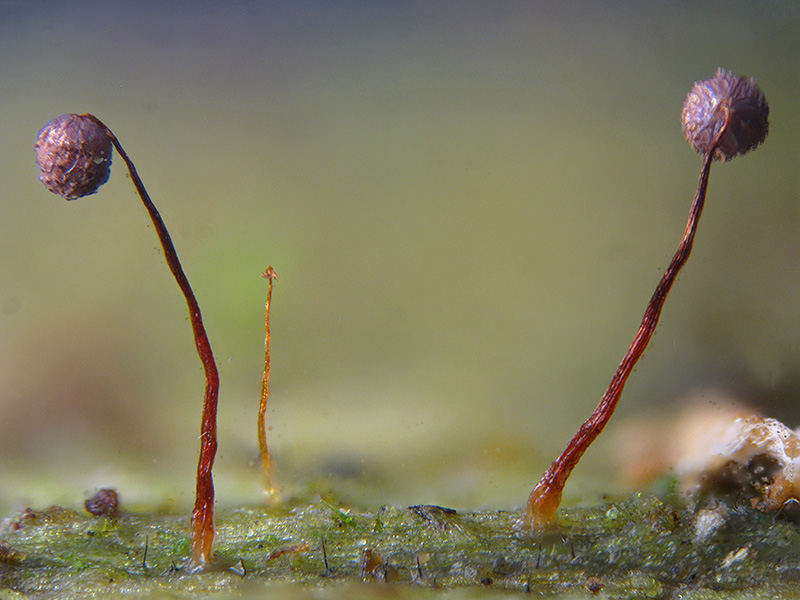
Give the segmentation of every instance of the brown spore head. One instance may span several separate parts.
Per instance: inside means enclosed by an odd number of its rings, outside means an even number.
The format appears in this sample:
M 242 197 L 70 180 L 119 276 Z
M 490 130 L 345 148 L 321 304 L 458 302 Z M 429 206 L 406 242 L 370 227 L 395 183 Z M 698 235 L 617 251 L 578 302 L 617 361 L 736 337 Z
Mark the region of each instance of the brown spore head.
M 713 77 L 696 82 L 685 101 L 681 115 L 682 128 L 688 142 L 700 154 L 711 154 L 715 160 L 725 161 L 754 149 L 764 141 L 768 132 L 769 107 L 762 91 L 754 80 L 737 76 L 723 68 L 718 68 Z
M 89 115 L 65 114 L 51 120 L 38 133 L 35 145 L 37 162 L 40 172 L 39 178 L 50 191 L 71 200 L 95 193 L 109 178 L 112 153 L 112 141 L 101 126 Z
M 85 501 L 85 508 L 91 515 L 104 517 L 115 518 L 119 515 L 119 497 L 115 489 L 108 488 L 102 488 L 90 498 Z

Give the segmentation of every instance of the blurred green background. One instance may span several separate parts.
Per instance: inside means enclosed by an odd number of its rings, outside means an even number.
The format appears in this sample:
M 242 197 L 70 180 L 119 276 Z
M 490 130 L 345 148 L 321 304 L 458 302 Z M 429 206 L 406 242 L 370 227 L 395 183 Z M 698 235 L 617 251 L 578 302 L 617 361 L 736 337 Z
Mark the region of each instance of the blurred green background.
M 762 149 L 712 169 L 708 203 L 692 257 L 666 305 L 659 331 L 625 391 L 612 431 L 637 414 L 667 420 L 689 391 L 717 384 L 792 425 L 799 423 L 800 357 L 800 110 L 800 5 L 790 2 L 295 2 L 0 2 L 0 372 L 0 510 L 59 502 L 74 506 L 100 486 L 116 486 L 125 502 L 188 507 L 193 499 L 203 381 L 182 296 L 169 274 L 151 225 L 118 157 L 109 182 L 96 195 L 67 204 L 37 182 L 32 144 L 37 130 L 61 112 L 92 112 L 109 125 L 126 148 L 167 224 L 199 301 L 221 372 L 220 451 L 215 473 L 220 506 L 260 501 L 255 424 L 263 362 L 264 269 L 272 264 L 280 276 L 274 292 L 270 441 L 285 494 L 309 484 L 367 503 L 443 503 L 457 508 L 517 507 L 600 397 L 638 325 L 648 299 L 681 237 L 701 162 L 683 139 L 678 117 L 688 89 L 720 66 L 757 79 L 771 106 L 771 133 Z M 594 499 L 618 486 L 610 431 L 577 468 L 566 496 Z

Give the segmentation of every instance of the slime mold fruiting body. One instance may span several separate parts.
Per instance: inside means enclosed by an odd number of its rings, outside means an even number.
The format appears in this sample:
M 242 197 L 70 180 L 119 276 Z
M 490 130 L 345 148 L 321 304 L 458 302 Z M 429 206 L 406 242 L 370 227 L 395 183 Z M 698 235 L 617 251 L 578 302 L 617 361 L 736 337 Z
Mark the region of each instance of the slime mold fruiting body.
M 212 472 L 217 446 L 216 419 L 219 384 L 219 376 L 198 303 L 180 263 L 169 233 L 158 211 L 149 196 L 131 160 L 111 130 L 94 115 L 65 114 L 55 118 L 39 131 L 35 146 L 40 173 L 39 178 L 50 191 L 70 200 L 93 194 L 109 178 L 112 145 L 117 151 L 127 167 L 133 183 L 156 229 L 167 263 L 187 302 L 196 347 L 205 371 L 206 383 L 201 430 L 201 445 L 197 476 L 196 502 L 192 513 L 191 534 L 191 556 L 188 567 L 191 572 L 205 570 L 214 564 L 212 548 L 214 537 L 214 492 Z
M 562 453 L 544 473 L 528 498 L 526 522 L 530 527 L 539 528 L 549 525 L 560 503 L 566 481 L 577 463 L 611 418 L 630 373 L 645 350 L 654 332 L 667 296 L 679 272 L 689 258 L 705 199 L 712 160 L 728 160 L 734 156 L 748 152 L 764 141 L 768 131 L 768 106 L 764 96 L 754 81 L 735 76 L 721 67 L 712 78 L 695 83 L 684 104 L 681 116 L 682 127 L 688 142 L 704 157 L 699 181 L 684 234 L 677 250 L 651 297 L 639 328 L 617 369 L 608 388 L 589 418 L 582 425 Z

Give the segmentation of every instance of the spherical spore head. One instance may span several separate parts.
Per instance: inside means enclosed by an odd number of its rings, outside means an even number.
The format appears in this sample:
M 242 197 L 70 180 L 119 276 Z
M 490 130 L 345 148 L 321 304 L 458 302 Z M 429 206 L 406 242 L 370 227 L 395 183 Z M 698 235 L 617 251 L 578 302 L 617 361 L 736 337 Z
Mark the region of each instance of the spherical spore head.
M 70 200 L 76 199 L 96 192 L 109 178 L 112 153 L 112 141 L 95 119 L 88 115 L 66 114 L 53 119 L 38 132 L 35 147 L 37 162 L 40 172 L 39 178 L 50 191 Z
M 737 76 L 723 68 L 718 68 L 713 78 L 696 82 L 687 97 L 682 109 L 681 120 L 684 136 L 697 153 L 706 154 L 711 152 L 714 160 L 726 161 L 739 154 L 743 154 L 759 146 L 767 136 L 769 108 L 764 95 L 754 80 Z

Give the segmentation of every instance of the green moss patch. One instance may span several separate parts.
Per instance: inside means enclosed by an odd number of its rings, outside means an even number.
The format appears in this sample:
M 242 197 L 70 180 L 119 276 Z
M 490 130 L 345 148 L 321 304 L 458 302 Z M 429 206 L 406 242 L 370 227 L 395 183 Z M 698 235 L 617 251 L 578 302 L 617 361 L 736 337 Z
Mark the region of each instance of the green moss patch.
M 794 593 L 800 586 L 800 532 L 797 527 L 745 507 L 710 505 L 701 510 L 679 507 L 649 495 L 637 494 L 623 502 L 597 507 L 561 510 L 558 527 L 534 536 L 520 527 L 521 513 L 502 511 L 465 513 L 433 506 L 360 510 L 330 501 L 300 502 L 276 508 L 243 508 L 218 515 L 217 546 L 220 569 L 199 575 L 188 575 L 180 569 L 188 554 L 188 517 L 171 515 L 124 514 L 117 519 L 92 516 L 59 507 L 27 512 L 8 520 L 0 539 L 1 598 L 24 597 L 126 598 L 154 596 L 176 598 L 261 596 L 267 590 L 277 597 L 320 597 L 358 594 L 363 597 L 382 596 L 390 588 L 397 597 L 427 597 L 447 591 L 450 599 L 495 591 L 499 595 L 592 598 L 770 598 Z

